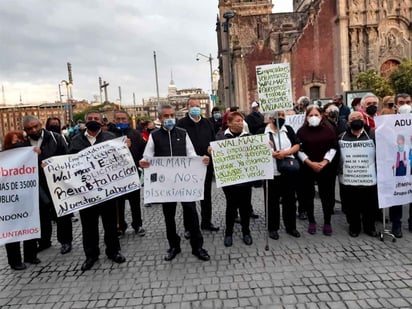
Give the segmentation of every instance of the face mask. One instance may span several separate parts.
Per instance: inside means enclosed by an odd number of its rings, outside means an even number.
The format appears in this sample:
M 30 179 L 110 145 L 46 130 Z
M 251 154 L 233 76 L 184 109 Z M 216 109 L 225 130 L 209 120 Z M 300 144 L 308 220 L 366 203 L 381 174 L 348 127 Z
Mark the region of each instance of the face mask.
M 127 129 L 129 127 L 128 123 L 120 123 L 116 124 L 116 126 L 119 130 L 123 131 Z
M 404 145 L 399 145 L 398 147 L 398 151 L 402 152 L 403 150 L 404 152 Z
M 310 116 L 308 120 L 309 126 L 315 127 L 319 126 L 319 125 L 321 121 L 320 117 L 316 116 Z
M 284 126 L 285 120 L 286 119 L 281 118 L 278 119 L 279 127 L 280 128 L 282 128 L 283 124 Z M 273 121 L 273 123 L 277 128 L 277 121 L 275 118 Z
M 214 112 L 213 117 L 215 120 L 220 120 L 222 117 L 220 113 L 215 113 Z
M 328 116 L 330 117 L 328 118 L 337 119 L 339 116 L 339 112 L 334 110 L 333 111 L 329 111 Z
M 169 119 L 165 119 L 163 123 L 163 127 L 167 130 L 169 131 L 173 129 L 175 125 L 176 121 L 175 118 L 167 118 Z
M 370 116 L 374 116 L 376 114 L 377 110 L 377 106 L 375 105 L 371 105 L 366 108 L 366 113 Z
M 100 130 L 101 128 L 101 124 L 99 122 L 95 121 L 90 121 L 86 122 L 86 128 L 92 132 L 96 132 Z
M 350 127 L 351 129 L 356 131 L 362 129 L 364 127 L 364 123 L 363 120 L 359 119 L 355 119 L 357 120 L 353 120 L 350 124 Z
M 394 103 L 388 103 L 388 108 L 393 108 L 394 107 Z
M 192 117 L 199 117 L 201 115 L 201 111 L 200 107 L 191 107 L 189 111 L 189 115 Z
M 61 132 L 60 127 L 59 125 L 50 125 L 49 127 L 49 131 L 56 132 L 54 133 L 59 133 Z
M 148 128 L 145 130 L 149 133 L 153 131 L 155 129 L 153 128 Z
M 401 106 L 398 109 L 398 113 L 401 114 L 406 114 L 410 113 L 412 108 L 411 107 L 411 106 L 406 104 Z
M 34 133 L 28 134 L 28 136 L 32 139 L 37 141 L 38 140 L 39 140 L 42 134 L 42 130 L 40 130 Z

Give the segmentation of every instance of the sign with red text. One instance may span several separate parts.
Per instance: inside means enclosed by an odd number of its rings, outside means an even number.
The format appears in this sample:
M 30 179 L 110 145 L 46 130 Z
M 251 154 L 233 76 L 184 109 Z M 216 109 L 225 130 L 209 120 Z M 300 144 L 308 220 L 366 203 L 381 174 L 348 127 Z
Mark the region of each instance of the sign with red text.
M 206 166 L 202 161 L 204 157 L 156 157 L 149 159 L 150 166 L 144 169 L 144 200 L 145 204 L 150 203 L 177 202 L 189 202 L 203 200 L 204 194 L 204 184 L 206 173 Z
M 40 238 L 39 202 L 38 179 L 38 163 L 37 154 L 32 147 L 22 147 L 1 152 L 0 153 L 0 245 L 7 243 L 27 240 L 31 239 Z
M 124 137 L 118 138 L 94 145 L 83 150 L 76 154 L 52 157 L 42 161 L 46 164 L 44 170 L 49 188 L 57 215 L 61 216 L 95 205 L 122 195 L 132 191 L 140 189 L 140 181 L 137 167 L 134 162 L 130 151 L 124 141 Z

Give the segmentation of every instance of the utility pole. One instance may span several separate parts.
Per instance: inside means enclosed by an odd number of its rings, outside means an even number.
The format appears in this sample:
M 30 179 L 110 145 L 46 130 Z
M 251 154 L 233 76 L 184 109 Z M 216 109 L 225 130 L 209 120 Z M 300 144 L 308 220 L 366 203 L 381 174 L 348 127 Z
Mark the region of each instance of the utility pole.
M 154 58 L 155 72 L 156 84 L 157 100 L 157 104 L 159 108 L 160 105 L 160 97 L 159 92 L 158 77 L 157 66 L 156 53 L 154 50 L 153 54 Z
M 121 86 L 118 86 L 119 98 L 119 111 L 121 109 L 122 97 L 121 90 Z

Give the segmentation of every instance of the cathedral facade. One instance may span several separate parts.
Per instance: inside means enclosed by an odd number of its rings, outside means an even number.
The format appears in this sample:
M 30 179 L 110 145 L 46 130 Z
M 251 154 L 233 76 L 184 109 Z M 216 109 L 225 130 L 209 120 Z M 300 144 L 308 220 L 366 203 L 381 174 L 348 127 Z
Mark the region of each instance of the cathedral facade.
M 304 95 L 314 100 L 329 97 L 352 89 L 352 83 L 359 72 L 373 69 L 383 76 L 387 77 L 402 60 L 411 58 L 412 52 L 411 38 L 412 30 L 411 18 L 412 10 L 412 0 L 293 0 L 294 13 L 272 13 L 272 8 L 277 2 L 270 0 L 219 0 L 219 14 L 217 23 L 218 50 L 220 77 L 218 95 L 225 106 L 239 106 L 241 110 L 248 111 L 251 102 L 258 99 L 255 69 L 257 65 L 288 62 L 291 66 L 292 90 L 294 99 Z

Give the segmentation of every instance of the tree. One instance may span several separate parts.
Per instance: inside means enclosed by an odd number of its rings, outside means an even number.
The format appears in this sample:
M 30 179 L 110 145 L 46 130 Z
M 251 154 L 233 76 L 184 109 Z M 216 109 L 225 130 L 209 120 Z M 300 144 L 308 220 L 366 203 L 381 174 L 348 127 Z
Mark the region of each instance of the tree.
M 374 94 L 380 97 L 385 97 L 383 96 L 391 95 L 394 93 L 392 88 L 388 81 L 384 78 L 378 75 L 378 73 L 373 69 L 371 69 L 360 73 L 355 77 L 354 88 L 360 90 L 371 89 Z
M 389 77 L 389 81 L 395 93 L 405 93 L 412 94 L 412 60 L 407 60 L 409 61 L 403 61 L 394 72 L 393 71 Z

